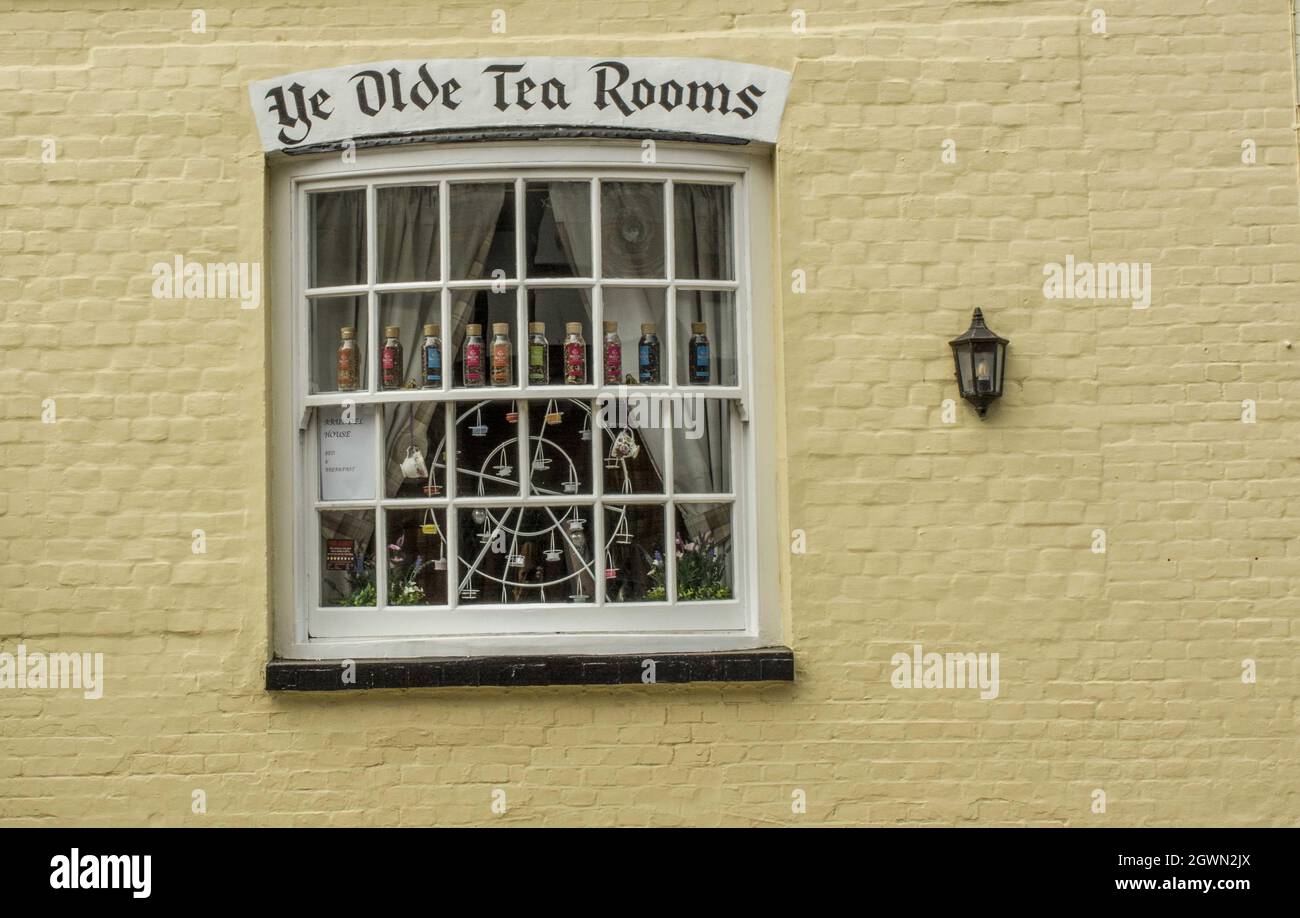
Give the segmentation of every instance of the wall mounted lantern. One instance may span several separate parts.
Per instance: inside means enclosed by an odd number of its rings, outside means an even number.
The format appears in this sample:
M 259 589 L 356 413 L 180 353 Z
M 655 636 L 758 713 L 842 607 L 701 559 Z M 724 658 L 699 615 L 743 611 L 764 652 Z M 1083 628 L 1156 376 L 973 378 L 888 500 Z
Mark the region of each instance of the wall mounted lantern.
M 975 407 L 981 419 L 985 417 L 988 405 L 1002 394 L 1004 377 L 1006 348 L 1010 342 L 991 331 L 985 324 L 981 309 L 975 308 L 969 329 L 950 342 L 953 352 L 961 395 Z

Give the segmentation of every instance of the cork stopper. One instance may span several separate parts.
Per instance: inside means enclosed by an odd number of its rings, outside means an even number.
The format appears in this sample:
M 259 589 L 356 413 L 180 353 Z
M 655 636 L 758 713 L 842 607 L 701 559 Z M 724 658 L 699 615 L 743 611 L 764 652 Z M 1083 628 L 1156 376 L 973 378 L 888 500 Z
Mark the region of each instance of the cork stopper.
M 606 321 L 603 323 L 604 333 L 609 334 L 616 333 L 618 329 L 618 322 Z
M 704 335 L 706 332 L 706 323 L 702 322 L 693 322 L 691 325 L 692 334 L 699 335 Z
M 440 326 L 437 324 L 425 324 L 423 327 L 423 332 L 426 337 L 437 337 L 440 331 Z
M 644 335 L 648 335 L 655 334 L 656 329 L 656 325 L 652 323 L 646 323 L 641 325 L 641 333 Z
M 507 335 L 509 331 L 509 323 L 493 323 L 492 328 L 494 335 Z
M 341 327 L 341 338 L 344 340 L 353 340 L 356 336 L 356 331 L 355 327 L 349 326 Z
M 580 335 L 582 331 L 582 322 L 570 322 L 566 324 L 566 333 L 571 334 Z
M 385 327 L 385 336 L 388 338 L 399 338 L 400 330 L 399 326 L 394 326 L 390 325 Z
M 469 336 L 477 336 L 482 334 L 483 328 L 481 324 L 472 323 L 467 325 L 466 330 L 466 334 Z
M 545 322 L 530 322 L 528 326 L 529 333 L 538 334 L 545 335 Z

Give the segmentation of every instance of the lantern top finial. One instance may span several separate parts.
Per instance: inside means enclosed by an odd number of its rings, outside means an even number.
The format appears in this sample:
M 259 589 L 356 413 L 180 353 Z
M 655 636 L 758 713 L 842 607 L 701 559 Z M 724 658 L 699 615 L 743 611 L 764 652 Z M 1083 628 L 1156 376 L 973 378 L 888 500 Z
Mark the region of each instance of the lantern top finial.
M 1009 343 L 1007 339 L 1003 339 L 986 326 L 981 308 L 976 307 L 973 313 L 970 327 L 958 337 L 949 341 L 950 345 L 956 346 L 969 342 L 973 343 L 996 342 L 1004 345 Z

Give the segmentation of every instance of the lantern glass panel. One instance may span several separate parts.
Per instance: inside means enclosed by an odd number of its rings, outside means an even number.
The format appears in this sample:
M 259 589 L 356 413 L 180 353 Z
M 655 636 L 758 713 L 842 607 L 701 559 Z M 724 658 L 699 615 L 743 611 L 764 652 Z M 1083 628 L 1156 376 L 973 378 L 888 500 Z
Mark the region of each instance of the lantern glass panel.
M 974 393 L 974 388 L 971 353 L 971 344 L 961 344 L 954 351 L 962 396 Z
M 973 358 L 974 362 L 974 375 L 975 393 L 979 395 L 988 395 L 993 393 L 996 376 L 996 354 L 997 348 L 995 343 L 990 342 L 978 345 L 974 350 Z

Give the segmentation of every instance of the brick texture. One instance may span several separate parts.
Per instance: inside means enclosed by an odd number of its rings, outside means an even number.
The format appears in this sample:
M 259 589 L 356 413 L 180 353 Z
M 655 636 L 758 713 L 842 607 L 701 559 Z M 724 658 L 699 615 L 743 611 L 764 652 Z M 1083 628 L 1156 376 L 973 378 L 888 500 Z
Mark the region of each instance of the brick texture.
M 103 651 L 105 695 L 0 689 L 0 824 L 687 824 L 1296 825 L 1299 819 L 1297 579 L 1300 575 L 1300 351 L 1300 231 L 1288 6 L 1227 0 L 1193 10 L 1172 0 L 1106 5 L 1106 34 L 1094 34 L 1090 6 L 1066 1 L 806 3 L 807 32 L 792 32 L 791 7 L 762 0 L 502 4 L 509 31 L 492 35 L 490 3 L 272 3 L 206 6 L 206 32 L 193 34 L 189 7 L 3 3 L 0 16 L 0 436 L 0 649 Z M 809 552 L 783 560 L 782 582 L 799 679 L 794 685 L 483 688 L 284 696 L 262 691 L 268 648 L 267 308 L 242 311 L 228 300 L 152 300 L 150 266 L 174 258 L 267 262 L 265 168 L 247 103 L 247 83 L 288 71 L 391 58 L 506 55 L 708 55 L 791 69 L 795 77 L 775 160 L 783 527 L 805 530 Z M 1012 344 L 1007 394 L 982 423 L 963 404 L 945 425 L 942 402 L 956 396 L 946 341 L 963 330 L 975 305 Z M 920 643 L 926 650 L 999 652 L 1001 694 L 893 689 L 890 656 Z M 1151 263 L 1152 305 L 1045 299 L 1042 266 L 1066 260 Z M 207 531 L 207 555 L 190 554 L 191 529 Z M 807 293 L 790 292 L 794 269 L 808 273 Z M 55 399 L 57 423 L 41 424 L 43 400 Z M 207 814 L 190 811 L 195 789 L 206 792 Z M 1243 399 L 1255 402 L 1257 423 L 1241 422 Z M 495 788 L 506 791 L 507 813 L 491 811 Z M 806 792 L 807 813 L 791 812 L 794 790 Z M 1091 551 L 1095 529 L 1106 531 L 1106 554 Z M 1093 790 L 1106 791 L 1106 813 L 1092 812 Z

